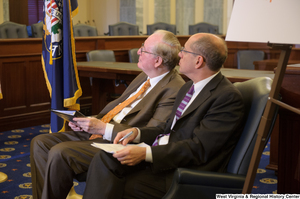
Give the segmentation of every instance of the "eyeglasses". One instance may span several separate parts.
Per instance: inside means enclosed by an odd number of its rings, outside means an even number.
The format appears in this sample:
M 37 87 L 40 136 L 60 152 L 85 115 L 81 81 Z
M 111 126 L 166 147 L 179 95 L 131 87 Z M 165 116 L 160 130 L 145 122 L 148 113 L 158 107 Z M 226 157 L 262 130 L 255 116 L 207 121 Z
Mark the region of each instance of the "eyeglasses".
M 200 54 L 199 54 L 185 50 L 185 47 L 182 47 L 180 51 L 182 52 L 180 53 L 184 52 L 196 55 L 202 56 L 205 63 L 205 58 Z
M 141 48 L 140 46 L 141 52 L 141 53 L 145 52 L 144 53 L 152 54 L 157 56 L 161 56 L 154 53 L 149 52 L 144 50 L 144 44 L 143 42 Z

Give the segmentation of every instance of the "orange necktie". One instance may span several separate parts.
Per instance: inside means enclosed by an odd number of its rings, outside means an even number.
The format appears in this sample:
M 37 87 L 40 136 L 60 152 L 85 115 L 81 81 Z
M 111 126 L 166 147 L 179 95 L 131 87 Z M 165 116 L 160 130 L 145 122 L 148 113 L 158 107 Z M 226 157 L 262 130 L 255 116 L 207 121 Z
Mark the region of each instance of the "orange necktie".
M 102 122 L 106 123 L 110 122 L 112 118 L 116 116 L 121 110 L 133 102 L 141 95 L 147 90 L 150 85 L 150 79 L 148 79 L 144 84 L 140 90 L 134 95 L 118 105 L 113 109 L 106 114 L 101 120 Z M 98 134 L 93 134 L 89 139 L 91 140 L 96 138 L 100 138 L 103 136 Z

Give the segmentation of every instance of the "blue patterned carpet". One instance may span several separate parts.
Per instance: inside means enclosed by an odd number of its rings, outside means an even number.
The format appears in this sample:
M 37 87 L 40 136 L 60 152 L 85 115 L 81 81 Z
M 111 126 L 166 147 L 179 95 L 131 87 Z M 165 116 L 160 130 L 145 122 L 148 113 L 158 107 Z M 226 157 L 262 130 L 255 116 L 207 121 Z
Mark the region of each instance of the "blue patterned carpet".
M 27 128 L 12 130 L 13 131 L 0 132 L 0 172 L 7 174 L 8 180 L 0 184 L 0 199 L 28 199 L 32 198 L 31 187 L 31 183 L 30 162 L 29 158 L 30 154 L 30 142 L 33 137 L 39 134 L 49 132 L 49 125 L 44 125 Z M 269 162 L 269 145 L 267 145 L 263 155 L 262 155 L 258 171 L 253 188 L 252 193 L 257 194 L 257 193 L 262 194 L 266 193 L 269 194 L 276 193 L 277 185 L 277 178 L 275 175 L 274 171 L 264 169 Z M 76 193 L 82 194 L 86 183 L 79 183 L 74 181 Z

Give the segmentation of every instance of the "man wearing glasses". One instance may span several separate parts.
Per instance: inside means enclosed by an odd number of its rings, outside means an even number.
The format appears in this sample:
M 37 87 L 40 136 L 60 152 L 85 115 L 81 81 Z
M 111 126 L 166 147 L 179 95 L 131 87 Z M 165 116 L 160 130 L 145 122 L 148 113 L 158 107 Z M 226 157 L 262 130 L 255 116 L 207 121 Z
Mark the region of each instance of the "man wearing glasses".
M 158 126 L 126 129 L 116 136 L 114 143 L 129 133 L 134 132 L 120 143 L 124 145 L 130 142 L 145 142 L 148 147 L 129 146 L 112 154 L 100 151 L 95 155 L 89 167 L 83 199 L 112 198 L 116 199 L 121 198 L 162 198 L 168 190 L 171 184 L 174 172 L 177 168 L 181 167 L 220 172 L 226 171 L 228 161 L 241 133 L 243 124 L 244 106 L 241 94 L 229 80 L 221 74 L 220 70 L 227 57 L 227 47 L 225 41 L 216 35 L 205 33 L 199 33 L 190 37 L 179 53 L 180 59 L 180 72 L 192 80 L 188 82 L 179 90 L 171 115 L 165 127 Z
M 185 82 L 175 69 L 175 67 L 179 60 L 178 54 L 180 51 L 180 43 L 173 33 L 167 31 L 159 30 L 147 38 L 138 52 L 139 58 L 138 67 L 144 71 L 135 78 L 121 96 L 117 99 L 109 103 L 96 117 L 88 118 L 75 118 L 76 123 L 69 122 L 69 125 L 73 131 L 58 133 L 40 135 L 34 138 L 31 143 L 31 167 L 33 194 L 33 199 L 45 199 L 66 198 L 73 184 L 73 177 L 77 174 L 86 172 L 93 157 L 99 149 L 90 145 L 94 142 L 112 142 L 117 134 L 119 132 L 134 126 L 140 127 L 145 126 L 151 127 L 158 126 L 163 126 L 171 112 L 178 91 Z

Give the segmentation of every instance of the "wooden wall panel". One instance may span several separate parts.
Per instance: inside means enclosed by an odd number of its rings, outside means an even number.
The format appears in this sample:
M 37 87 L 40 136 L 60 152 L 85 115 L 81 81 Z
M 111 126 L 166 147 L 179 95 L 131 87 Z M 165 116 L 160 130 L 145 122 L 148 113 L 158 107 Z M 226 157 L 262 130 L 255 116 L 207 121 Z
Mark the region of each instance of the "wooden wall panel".
M 129 37 L 125 36 L 120 36 L 119 35 L 118 40 L 111 39 L 106 41 L 105 44 L 105 49 L 115 49 L 117 50 L 122 49 L 126 49 L 137 48 L 141 47 L 142 43 L 147 39 L 147 36 L 133 36 Z M 117 36 L 113 36 L 111 37 L 115 37 Z
M 79 39 L 75 39 L 76 51 L 77 52 L 82 52 L 82 51 L 86 52 L 90 50 L 99 49 L 104 49 L 104 42 L 106 41 L 102 40 L 104 41 L 99 41 L 98 43 L 97 38 L 98 37 L 83 38 L 83 37 Z M 102 43 L 102 45 L 98 48 L 97 49 L 97 45 L 100 43 Z
M 17 23 L 28 25 L 28 0 L 9 0 L 9 15 L 10 21 Z
M 47 88 L 43 71 L 42 66 L 40 59 L 36 60 L 32 60 L 27 62 L 28 64 L 26 69 L 27 77 L 26 81 L 27 85 L 27 93 L 28 105 L 31 107 L 44 106 L 46 103 L 49 107 L 50 95 L 50 94 Z
M 26 76 L 24 76 L 26 70 L 25 67 L 25 62 L 17 62 L 13 61 L 9 63 L 4 61 L 3 65 L 2 74 L 3 72 L 2 84 L 1 82 L 2 87 L 3 95 L 6 96 L 3 100 L 5 104 L 4 112 L 6 111 L 10 111 L 18 109 L 22 109 L 26 107 L 25 100 L 26 102 L 26 90 L 24 86 L 25 84 L 25 80 Z M 9 77 L 11 78 L 6 78 Z
M 9 0 L 9 13 L 10 21 L 22 24 L 28 25 L 32 25 L 33 23 L 37 23 L 38 21 L 43 20 L 43 0 Z
M 300 60 L 300 48 L 297 48 L 293 49 L 293 50 L 290 55 L 290 59 L 288 60 Z
M 11 129 L 20 128 L 49 123 L 50 119 L 49 108 L 50 110 L 50 99 L 43 75 L 41 64 L 41 49 L 42 51 L 41 39 L 10 39 L 0 40 L 0 75 L 3 94 L 3 98 L 0 102 L 0 131 L 10 130 Z
M 20 59 L 27 59 L 30 57 L 34 56 L 38 56 L 40 58 L 42 51 L 42 39 L 40 38 L 28 38 L 26 39 L 0 39 L 0 47 L 1 45 L 0 52 L 0 58 L 5 58 L 12 57 Z M 28 58 L 24 58 L 25 57 L 26 57 Z
M 41 65 L 40 56 L 18 57 L 11 56 L 7 58 L 1 59 L 1 82 L 3 94 L 3 98 L 0 102 L 0 131 L 16 128 L 20 128 L 45 123 L 49 123 L 49 118 L 50 100 L 49 93 L 46 87 Z

